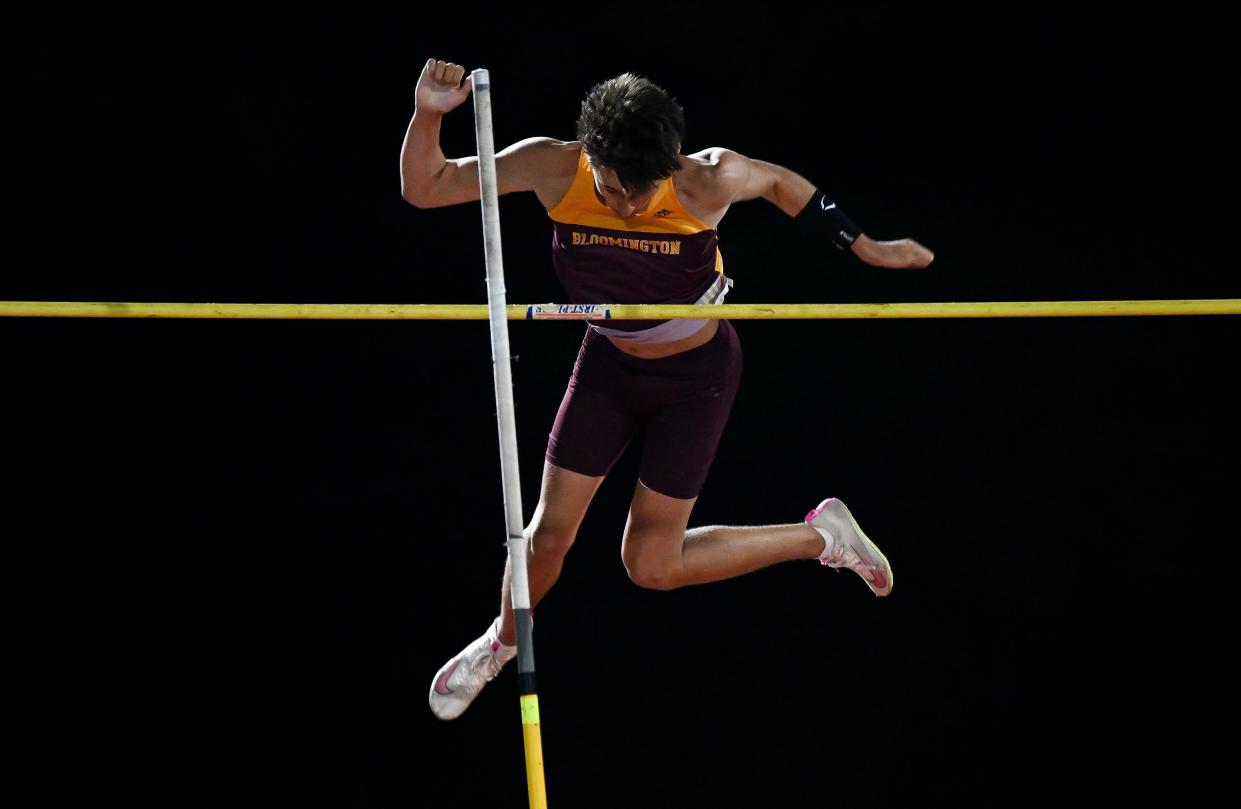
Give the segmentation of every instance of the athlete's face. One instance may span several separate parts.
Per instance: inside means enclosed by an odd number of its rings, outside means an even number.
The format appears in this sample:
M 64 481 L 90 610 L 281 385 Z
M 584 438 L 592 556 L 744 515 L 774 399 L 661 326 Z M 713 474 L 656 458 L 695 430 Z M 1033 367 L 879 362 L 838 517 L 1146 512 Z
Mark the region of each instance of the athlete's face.
M 658 189 L 658 185 L 654 184 L 647 188 L 639 191 L 624 185 L 614 170 L 592 166 L 596 191 L 603 204 L 609 208 L 621 218 L 627 218 L 643 211 L 648 207 Z

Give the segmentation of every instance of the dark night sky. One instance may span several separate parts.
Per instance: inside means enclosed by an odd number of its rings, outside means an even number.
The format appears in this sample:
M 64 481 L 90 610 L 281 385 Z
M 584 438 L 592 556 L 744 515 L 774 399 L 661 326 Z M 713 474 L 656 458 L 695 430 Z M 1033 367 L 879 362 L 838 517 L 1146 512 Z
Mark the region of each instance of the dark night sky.
M 594 82 L 630 69 L 663 84 L 687 109 L 690 151 L 721 145 L 795 169 L 829 191 L 874 238 L 916 237 L 938 254 L 920 273 L 879 272 L 805 239 L 774 207 L 739 204 L 719 227 L 735 302 L 959 301 L 1241 297 L 1236 269 L 1239 28 L 1221 12 L 1048 12 L 1032 4 L 910 11 L 885 3 L 829 12 L 725 11 L 707 4 L 663 4 L 652 18 L 635 9 L 502 12 L 472 26 L 467 6 L 427 15 L 82 17 L 30 20 L 7 28 L 9 155 L 1 300 L 483 303 L 485 287 L 477 206 L 420 212 L 399 198 L 398 157 L 419 68 L 431 56 L 491 70 L 497 144 L 535 135 L 571 138 L 579 99 Z M 792 563 L 721 584 L 661 594 L 633 587 L 619 560 L 619 541 L 638 460 L 626 455 L 596 497 L 560 583 L 538 612 L 537 655 L 551 806 L 909 805 L 936 798 L 989 806 L 1163 794 L 1181 802 L 1223 778 L 1224 742 L 1206 736 L 1236 721 L 1228 581 L 1236 555 L 1238 319 L 1231 317 L 736 323 L 747 357 L 741 392 L 692 525 L 793 522 L 826 495 L 845 499 L 900 573 L 893 597 L 877 602 L 855 577 Z M 0 319 L 10 484 L 5 546 L 19 580 L 9 654 L 24 679 L 15 710 L 32 805 L 322 806 L 525 805 L 516 679 L 507 669 L 460 721 L 440 724 L 426 709 L 425 691 L 437 667 L 485 627 L 496 606 L 504 533 L 487 328 L 481 323 L 50 320 Z M 580 324 L 512 325 L 524 513 L 533 511 L 545 440 L 580 338 Z M 509 302 L 563 301 L 549 263 L 550 226 L 530 194 L 501 201 Z M 474 152 L 468 106 L 445 119 L 443 145 L 450 157 Z

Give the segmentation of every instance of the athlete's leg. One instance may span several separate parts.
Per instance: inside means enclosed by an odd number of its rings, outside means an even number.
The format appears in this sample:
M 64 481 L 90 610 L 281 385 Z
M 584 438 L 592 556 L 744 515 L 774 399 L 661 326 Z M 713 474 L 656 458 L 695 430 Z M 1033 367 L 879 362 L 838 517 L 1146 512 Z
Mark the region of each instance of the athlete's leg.
M 632 580 L 640 586 L 663 590 L 727 579 L 785 561 L 816 558 L 824 549 L 824 538 L 807 523 L 744 527 L 710 526 L 687 530 L 688 520 L 696 499 L 680 499 L 661 494 L 639 483 L 635 491 L 622 543 L 622 559 Z
M 531 607 L 535 606 L 550 589 L 559 577 L 565 557 L 573 543 L 585 513 L 603 478 L 579 474 L 545 461 L 539 502 L 530 523 L 524 531 L 528 544 L 528 578 Z M 515 630 L 511 599 L 511 562 L 506 562 L 502 587 L 499 638 L 506 646 L 515 644 Z
M 559 575 L 565 555 L 571 546 L 586 510 L 603 477 L 571 472 L 548 461 L 545 465 L 540 498 L 533 520 L 526 530 L 528 545 L 528 576 L 532 603 L 537 603 L 548 591 Z M 442 666 L 432 681 L 428 699 L 432 712 L 441 719 L 454 719 L 467 709 L 480 692 L 516 654 L 514 620 L 511 608 L 510 571 L 506 563 L 500 616 L 492 621 L 485 632 Z
M 621 352 L 608 347 L 606 339 L 587 331 L 548 440 L 539 501 L 530 523 L 523 529 L 527 544 L 527 572 L 531 604 L 537 604 L 555 583 L 587 509 L 604 476 L 624 450 L 638 424 L 624 403 L 624 368 L 615 369 L 611 360 Z M 482 635 L 442 666 L 433 680 L 429 695 L 430 708 L 442 720 L 460 716 L 484 688 L 516 654 L 516 635 L 511 600 L 511 567 L 506 562 L 499 614 Z
M 737 390 L 741 366 L 740 345 L 730 324 L 723 320 L 715 339 L 703 347 L 650 363 L 660 379 L 669 380 L 647 422 L 639 483 L 634 494 L 622 546 L 622 558 L 635 583 L 662 590 L 726 579 L 784 561 L 817 558 L 827 565 L 850 568 L 860 575 L 877 595 L 887 595 L 891 588 L 891 570 L 882 554 L 862 532 L 842 502 L 826 499 L 801 523 L 744 527 L 708 526 L 687 530 L 689 516 L 711 465 Z

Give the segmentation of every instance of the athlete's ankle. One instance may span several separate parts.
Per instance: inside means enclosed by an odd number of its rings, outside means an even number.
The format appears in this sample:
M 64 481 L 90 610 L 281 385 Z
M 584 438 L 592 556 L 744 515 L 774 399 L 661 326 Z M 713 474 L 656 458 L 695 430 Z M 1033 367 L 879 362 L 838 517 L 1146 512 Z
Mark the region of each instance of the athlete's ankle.
M 513 647 L 517 645 L 515 627 L 511 625 L 507 626 L 500 624 L 496 633 L 496 637 L 500 644 L 506 647 Z
M 511 618 L 509 623 L 506 625 L 501 615 L 495 622 L 497 640 L 506 647 L 513 648 L 517 646 L 515 622 L 515 619 Z M 533 610 L 529 614 L 531 627 L 534 621 Z

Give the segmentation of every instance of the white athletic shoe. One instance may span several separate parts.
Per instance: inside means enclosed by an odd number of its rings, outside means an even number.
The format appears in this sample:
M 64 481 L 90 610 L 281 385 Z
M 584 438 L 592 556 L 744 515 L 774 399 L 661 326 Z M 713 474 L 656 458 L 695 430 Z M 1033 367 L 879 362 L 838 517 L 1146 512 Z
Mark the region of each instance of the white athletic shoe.
M 441 720 L 455 719 L 463 713 L 482 690 L 517 653 L 517 647 L 503 645 L 498 638 L 499 620 L 498 616 L 487 631 L 444 665 L 435 676 L 429 692 L 429 704 L 433 713 Z
M 837 499 L 830 498 L 823 501 L 806 515 L 805 522 L 827 534 L 823 553 L 818 557 L 822 564 L 834 568 L 847 568 L 861 576 L 876 596 L 887 596 L 893 587 L 893 573 L 886 557 L 861 529 L 844 503 Z

